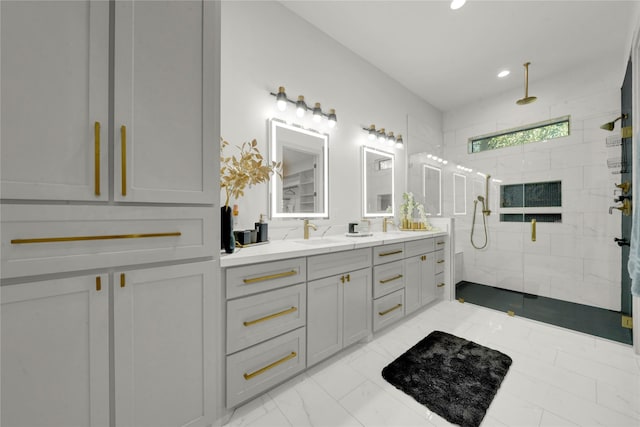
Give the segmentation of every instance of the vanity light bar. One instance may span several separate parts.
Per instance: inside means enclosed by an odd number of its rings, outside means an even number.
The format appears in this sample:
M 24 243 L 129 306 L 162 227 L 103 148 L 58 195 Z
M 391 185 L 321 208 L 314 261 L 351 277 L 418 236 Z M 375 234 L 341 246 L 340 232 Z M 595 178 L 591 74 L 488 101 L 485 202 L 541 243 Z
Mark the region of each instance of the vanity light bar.
M 372 141 L 376 140 L 382 144 L 385 144 L 389 146 L 394 146 L 395 148 L 402 149 L 404 148 L 404 144 L 403 139 L 401 134 L 397 134 L 397 138 L 392 131 L 386 132 L 384 128 L 377 130 L 374 124 L 369 127 L 363 127 L 362 129 L 368 133 L 368 139 Z
M 428 154 L 426 158 L 431 159 L 435 161 L 444 165 L 448 164 L 448 160 L 443 159 L 437 156 L 430 154 Z
M 296 113 L 298 117 L 303 117 L 307 111 L 311 111 L 315 122 L 319 122 L 323 117 L 327 118 L 329 127 L 332 128 L 337 124 L 337 118 L 335 109 L 329 109 L 329 113 L 325 113 L 322 111 L 320 103 L 314 103 L 314 107 L 310 108 L 306 103 L 303 95 L 299 95 L 296 101 L 289 99 L 286 94 L 284 86 L 280 86 L 277 93 L 270 92 L 271 95 L 276 97 L 276 102 L 277 108 L 281 111 L 285 111 L 288 103 L 294 104 L 296 107 Z

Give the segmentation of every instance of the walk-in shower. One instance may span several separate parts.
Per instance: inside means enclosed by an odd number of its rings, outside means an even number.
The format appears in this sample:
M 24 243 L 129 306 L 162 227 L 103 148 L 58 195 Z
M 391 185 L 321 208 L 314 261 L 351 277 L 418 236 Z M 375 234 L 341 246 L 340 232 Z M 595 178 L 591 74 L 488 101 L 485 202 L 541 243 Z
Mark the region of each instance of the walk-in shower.
M 483 249 L 487 246 L 488 242 L 488 233 L 486 221 L 486 217 L 490 215 L 491 211 L 489 208 L 489 182 L 491 175 L 486 174 L 485 179 L 485 196 L 478 196 L 474 201 L 474 207 L 470 237 L 471 245 L 476 249 Z M 484 236 L 484 244 L 479 245 L 474 242 L 474 234 L 475 230 L 476 214 L 478 202 L 482 203 L 482 217 Z

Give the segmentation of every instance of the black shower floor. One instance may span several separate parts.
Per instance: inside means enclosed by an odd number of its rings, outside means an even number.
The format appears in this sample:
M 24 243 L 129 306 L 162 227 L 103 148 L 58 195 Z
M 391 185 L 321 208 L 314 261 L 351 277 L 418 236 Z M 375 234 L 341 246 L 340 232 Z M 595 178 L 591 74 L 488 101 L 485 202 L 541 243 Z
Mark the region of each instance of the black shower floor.
M 456 299 L 462 298 L 466 302 L 506 312 L 512 310 L 515 315 L 543 322 L 600 337 L 631 345 L 632 341 L 632 330 L 623 328 L 621 324 L 621 313 L 613 311 L 575 303 L 508 290 L 466 281 L 461 281 L 456 284 Z

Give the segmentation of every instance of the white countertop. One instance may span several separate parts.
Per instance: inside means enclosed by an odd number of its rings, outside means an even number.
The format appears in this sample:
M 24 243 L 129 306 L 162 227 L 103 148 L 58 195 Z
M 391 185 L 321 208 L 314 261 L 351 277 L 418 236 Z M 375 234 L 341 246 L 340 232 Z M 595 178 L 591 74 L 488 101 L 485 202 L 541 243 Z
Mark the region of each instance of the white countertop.
M 389 233 L 378 232 L 366 237 L 350 237 L 343 235 L 329 235 L 321 238 L 277 240 L 264 244 L 240 248 L 236 247 L 235 252 L 231 254 L 221 253 L 220 266 L 223 268 L 284 259 L 307 256 L 363 248 L 440 236 L 447 235 L 447 231 L 394 231 Z

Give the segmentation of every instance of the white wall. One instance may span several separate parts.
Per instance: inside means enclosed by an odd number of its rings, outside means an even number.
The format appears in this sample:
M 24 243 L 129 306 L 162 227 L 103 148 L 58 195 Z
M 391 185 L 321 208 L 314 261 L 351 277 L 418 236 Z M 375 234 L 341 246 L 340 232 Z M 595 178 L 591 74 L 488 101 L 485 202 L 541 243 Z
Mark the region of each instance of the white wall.
M 330 219 L 313 221 L 321 227 L 333 226 L 328 234 L 347 232 L 347 222 L 362 218 L 361 147 L 366 141 L 366 134 L 361 128 L 373 124 L 403 135 L 408 150 L 421 151 L 442 145 L 442 114 L 377 69 L 276 2 L 268 1 L 246 2 L 222 2 L 222 36 L 221 135 L 233 145 L 256 138 L 263 153 L 267 153 L 267 119 L 273 117 L 297 123 L 330 134 L 329 165 L 329 197 Z M 309 115 L 302 121 L 296 118 L 291 107 L 281 114 L 275 107 L 275 98 L 268 92 L 277 92 L 278 86 L 285 86 L 288 97 L 294 99 L 302 93 L 309 106 L 320 101 L 324 112 L 335 107 L 339 124 L 333 129 L 313 125 Z M 252 228 L 260 213 L 268 213 L 268 185 L 262 184 L 248 191 L 242 199 L 230 202 L 239 204 L 239 224 L 241 228 Z M 270 220 L 270 239 L 302 237 L 301 220 Z M 396 153 L 395 191 L 397 204 L 405 187 L 405 151 L 392 150 Z M 416 138 L 415 145 L 407 132 L 407 116 L 412 116 L 412 124 L 427 138 Z M 380 221 L 375 221 L 374 230 L 381 230 Z
M 614 183 L 619 181 L 620 175 L 613 175 L 607 167 L 606 158 L 618 156 L 620 147 L 606 149 L 605 138 L 613 134 L 598 127 L 620 115 L 620 88 L 623 76 L 603 73 L 595 63 L 551 79 L 530 82 L 530 94 L 538 97 L 537 102 L 524 106 L 515 105 L 515 101 L 522 97 L 522 91 L 514 91 L 444 114 L 444 159 L 452 160 L 444 177 L 445 215 L 453 215 L 452 173 L 457 162 L 474 169 L 467 178 L 467 214 L 456 218 L 456 249 L 464 252 L 463 279 L 475 282 L 616 310 L 620 309 L 620 250 L 612 239 L 620 234 L 620 212 L 616 210 L 609 216 L 608 210 L 613 204 Z M 487 172 L 505 184 L 562 180 L 562 224 L 537 223 L 537 242 L 530 241 L 530 224 L 516 223 L 500 223 L 499 218 L 499 183 L 492 183 L 490 191 L 489 244 L 485 250 L 474 250 L 469 242 L 473 211 L 473 200 L 484 193 L 484 180 L 475 171 Z M 472 154 L 467 154 L 467 139 L 471 137 L 565 115 L 571 115 L 571 135 L 565 138 Z M 482 218 L 477 216 L 475 241 L 482 243 Z M 620 133 L 618 122 L 614 133 Z

